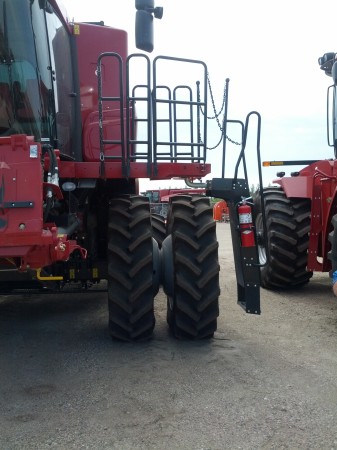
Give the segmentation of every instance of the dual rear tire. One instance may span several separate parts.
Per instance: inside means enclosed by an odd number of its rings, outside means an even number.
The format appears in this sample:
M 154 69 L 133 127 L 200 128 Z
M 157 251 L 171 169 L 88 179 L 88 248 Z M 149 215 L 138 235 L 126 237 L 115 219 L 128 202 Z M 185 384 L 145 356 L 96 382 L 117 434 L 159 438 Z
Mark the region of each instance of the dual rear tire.
M 212 337 L 216 329 L 219 312 L 218 298 L 220 293 L 219 280 L 218 245 L 212 209 L 207 198 L 202 196 L 179 196 L 172 198 L 167 221 L 166 237 L 164 240 L 163 223 L 151 218 L 148 200 L 144 197 L 131 195 L 111 200 L 109 211 L 108 242 L 108 284 L 109 330 L 112 337 L 124 341 L 137 341 L 151 338 L 155 324 L 154 307 L 154 299 L 162 282 L 167 298 L 167 321 L 173 336 L 182 339 L 202 339 Z M 153 237 L 156 232 L 159 237 L 159 243 Z
M 213 218 L 213 211 L 207 198 L 203 196 L 183 196 L 179 195 L 171 199 L 167 220 L 167 228 L 168 236 L 163 243 L 164 289 L 167 296 L 167 321 L 173 335 L 180 339 L 203 339 L 212 337 L 217 327 L 217 318 L 219 314 L 219 304 L 218 300 L 220 295 L 219 280 L 218 244 L 216 236 L 216 224 Z
M 112 337 L 124 341 L 145 340 L 151 337 L 155 325 L 154 306 L 154 297 L 157 293 L 159 288 L 154 282 L 158 268 L 154 267 L 156 246 L 152 237 L 151 222 L 148 199 L 140 196 L 126 196 L 111 200 L 109 210 L 108 241 L 108 295 L 109 317 L 109 330 Z

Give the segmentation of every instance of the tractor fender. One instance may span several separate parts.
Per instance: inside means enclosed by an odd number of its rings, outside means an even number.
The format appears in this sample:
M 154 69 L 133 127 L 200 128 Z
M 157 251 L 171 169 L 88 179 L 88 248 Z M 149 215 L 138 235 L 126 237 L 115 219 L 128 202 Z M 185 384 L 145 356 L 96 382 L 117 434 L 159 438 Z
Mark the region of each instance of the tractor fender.
M 280 185 L 284 192 L 287 197 L 306 198 L 311 198 L 312 195 L 313 181 L 312 177 L 302 176 L 296 177 L 287 177 L 275 180 L 274 183 Z

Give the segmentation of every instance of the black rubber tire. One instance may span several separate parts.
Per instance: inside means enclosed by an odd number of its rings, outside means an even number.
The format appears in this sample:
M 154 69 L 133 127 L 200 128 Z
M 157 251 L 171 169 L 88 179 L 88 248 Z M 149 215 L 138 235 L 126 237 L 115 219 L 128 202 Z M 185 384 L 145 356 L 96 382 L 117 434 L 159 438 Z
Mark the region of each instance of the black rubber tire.
M 171 250 L 171 263 L 173 271 L 172 292 L 166 292 L 168 297 L 167 306 L 167 321 L 173 335 L 179 339 L 203 339 L 213 337 L 217 327 L 217 318 L 219 314 L 219 297 L 220 293 L 219 282 L 218 244 L 216 236 L 216 224 L 213 218 L 213 211 L 208 198 L 199 195 L 193 196 L 176 196 L 171 199 L 167 221 L 167 226 L 169 237 L 169 246 Z M 165 268 L 165 255 L 164 258 L 164 271 L 171 268 Z
M 155 324 L 154 309 L 154 296 L 158 293 L 153 291 L 153 244 L 151 224 L 151 218 L 148 199 L 142 196 L 126 196 L 111 201 L 109 210 L 108 241 L 108 293 L 109 315 L 109 332 L 112 337 L 124 341 L 136 341 L 149 339 L 152 335 Z
M 274 290 L 296 288 L 307 284 L 313 273 L 306 270 L 308 245 L 309 245 L 310 217 L 311 210 L 310 205 L 310 200 L 303 198 L 287 198 L 283 190 L 278 187 L 270 187 L 264 189 L 264 201 L 265 207 L 267 236 L 264 235 L 261 208 L 261 197 L 258 192 L 254 199 L 254 212 L 258 243 L 258 250 L 260 263 L 265 263 L 269 254 L 269 261 L 265 266 L 261 268 L 261 284 L 263 288 Z
M 166 226 L 165 219 L 162 215 L 154 213 L 152 213 L 151 216 L 152 230 L 153 236 L 156 240 L 158 243 L 160 249 L 166 236 Z
M 337 214 L 335 214 L 332 218 L 331 224 L 333 228 L 331 232 L 329 234 L 328 239 L 331 245 L 331 249 L 328 253 L 328 258 L 331 262 L 332 267 L 331 268 L 331 274 L 337 270 Z

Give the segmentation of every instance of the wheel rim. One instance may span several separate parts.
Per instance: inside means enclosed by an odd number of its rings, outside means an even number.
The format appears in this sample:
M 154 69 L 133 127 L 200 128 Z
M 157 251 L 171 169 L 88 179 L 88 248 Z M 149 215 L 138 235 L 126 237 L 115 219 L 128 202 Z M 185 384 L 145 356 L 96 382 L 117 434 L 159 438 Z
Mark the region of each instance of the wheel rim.
M 263 214 L 259 213 L 256 219 L 256 231 L 257 241 L 258 251 L 259 263 L 262 264 L 266 264 L 267 260 L 264 231 L 262 215 Z

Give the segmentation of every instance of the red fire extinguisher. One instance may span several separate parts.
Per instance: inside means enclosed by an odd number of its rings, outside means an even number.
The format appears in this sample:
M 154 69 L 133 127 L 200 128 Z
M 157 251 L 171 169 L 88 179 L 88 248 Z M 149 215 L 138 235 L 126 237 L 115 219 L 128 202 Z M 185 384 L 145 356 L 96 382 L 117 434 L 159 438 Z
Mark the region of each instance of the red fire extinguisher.
M 255 246 L 255 239 L 254 235 L 252 217 L 252 213 L 251 206 L 247 204 L 245 199 L 242 204 L 238 208 L 239 222 L 239 226 L 241 237 L 241 243 L 242 247 L 250 247 Z

